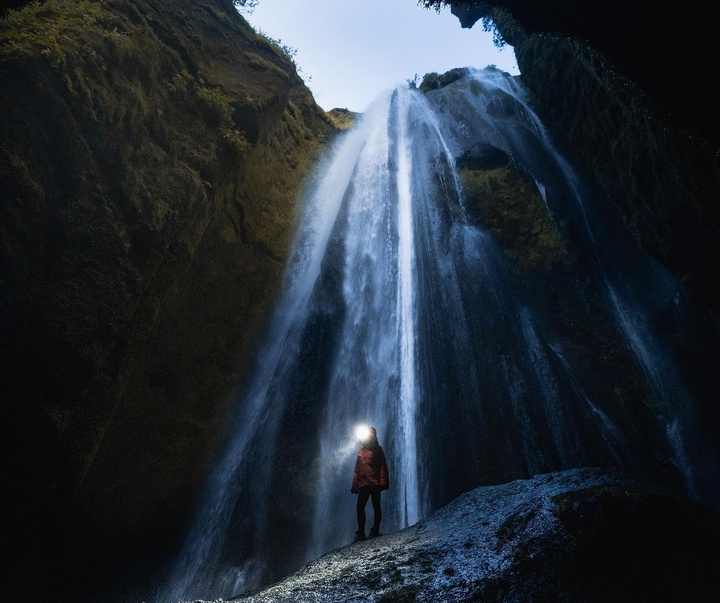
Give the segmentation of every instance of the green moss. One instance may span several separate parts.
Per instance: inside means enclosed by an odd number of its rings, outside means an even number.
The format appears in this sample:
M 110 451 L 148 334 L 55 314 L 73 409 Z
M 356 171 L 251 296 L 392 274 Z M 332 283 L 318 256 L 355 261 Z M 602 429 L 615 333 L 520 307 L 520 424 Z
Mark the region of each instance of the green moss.
M 484 91 L 484 87 L 481 81 L 476 79 L 472 79 L 469 83 L 469 88 L 471 92 L 476 96 L 480 96 Z
M 433 72 L 425 74 L 419 87 L 422 92 L 426 92 L 430 90 L 442 88 L 460 79 L 466 75 L 468 71 L 466 68 L 456 68 L 440 74 Z
M 440 75 L 436 72 L 431 72 L 424 75 L 419 88 L 423 91 L 438 89 L 442 87 L 440 83 Z
M 248 56 L 250 60 L 250 64 L 255 68 L 260 71 L 272 71 L 286 78 L 287 73 L 277 66 L 277 65 L 256 53 L 249 53 Z
M 28 419 L 17 428 L 42 435 L 48 450 L 41 472 L 26 466 L 40 492 L 52 492 L 52 499 L 38 502 L 84 528 L 56 533 L 85 546 L 131 548 L 132 535 L 172 529 L 182 512 L 171 501 L 192 496 L 214 446 L 227 428 L 228 389 L 242 379 L 279 282 L 296 219 L 298 192 L 324 141 L 336 131 L 286 59 L 267 44 L 258 46 L 254 32 L 228 3 L 215 0 L 103 0 L 47 0 L 10 13 L 0 24 L 0 98 L 5 116 L 0 126 L 0 239 L 0 307 L 5 318 L 0 359 L 5 383 L 16 383 Z M 157 523 L 158 508 L 177 509 Z M 99 493 L 113 491 L 111 502 Z
M 487 168 L 464 167 L 461 162 L 460 171 L 468 211 L 472 218 L 496 234 L 502 243 L 517 270 L 523 274 L 536 269 L 550 270 L 554 266 L 568 261 L 561 232 L 551 218 L 543 200 L 533 181 L 509 165 L 490 164 Z
M 344 108 L 334 108 L 329 111 L 326 114 L 328 118 L 333 124 L 337 128 L 341 130 L 346 130 L 352 126 L 357 118 L 357 114 Z
M 555 506 L 554 513 L 559 517 L 565 517 L 578 512 L 581 505 L 593 505 L 600 508 L 615 507 L 621 507 L 629 511 L 637 511 L 653 501 L 663 500 L 672 501 L 680 501 L 679 495 L 670 493 L 666 490 L 654 485 L 646 485 L 642 486 L 634 485 L 625 487 L 615 484 L 603 485 L 562 493 L 554 496 L 550 499 Z
M 617 204 L 627 226 L 639 245 L 673 272 L 681 283 L 686 284 L 686 293 L 701 305 L 717 310 L 717 296 L 711 293 L 710 257 L 717 254 L 717 232 L 720 227 L 716 150 L 709 144 L 673 127 L 636 85 L 620 75 L 596 52 L 579 41 L 545 35 L 525 36 L 519 33 L 514 45 L 524 84 L 530 89 L 548 124 L 556 124 L 563 133 L 555 135 L 558 140 L 569 140 L 589 165 L 605 190 L 610 201 Z

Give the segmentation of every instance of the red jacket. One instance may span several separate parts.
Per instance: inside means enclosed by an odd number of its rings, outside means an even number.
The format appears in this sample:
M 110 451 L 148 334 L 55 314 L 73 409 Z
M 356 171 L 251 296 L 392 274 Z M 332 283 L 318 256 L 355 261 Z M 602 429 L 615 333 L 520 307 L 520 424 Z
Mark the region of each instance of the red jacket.
M 389 476 L 388 469 L 384 452 L 380 445 L 376 444 L 374 448 L 370 448 L 362 447 L 358 453 L 354 473 L 351 491 L 353 494 L 358 493 L 360 488 L 368 486 L 379 486 L 381 490 L 389 489 Z

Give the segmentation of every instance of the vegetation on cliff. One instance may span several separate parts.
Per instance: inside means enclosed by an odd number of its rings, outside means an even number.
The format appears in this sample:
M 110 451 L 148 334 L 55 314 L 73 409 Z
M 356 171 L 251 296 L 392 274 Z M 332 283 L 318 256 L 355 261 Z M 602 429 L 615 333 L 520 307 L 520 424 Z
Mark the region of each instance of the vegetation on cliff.
M 718 316 L 720 305 L 712 284 L 713 258 L 717 251 L 717 234 L 720 227 L 717 199 L 720 182 L 712 144 L 680 129 L 671 128 L 656 111 L 652 102 L 631 82 L 617 74 L 602 57 L 579 42 L 543 36 L 531 36 L 516 45 L 516 54 L 523 73 L 522 79 L 530 88 L 542 109 L 587 160 L 610 197 L 620 208 L 631 231 L 640 245 L 675 274 L 695 302 Z
M 438 10 L 447 5 L 460 17 L 464 27 L 471 27 L 479 19 L 493 21 L 497 38 L 513 46 L 524 85 L 532 92 L 538 110 L 555 128 L 555 135 L 568 141 L 583 156 L 621 212 L 639 244 L 682 282 L 689 296 L 720 325 L 720 295 L 714 285 L 714 258 L 718 253 L 720 219 L 717 200 L 720 195 L 720 165 L 717 160 L 717 132 L 714 106 L 678 87 L 672 79 L 676 74 L 689 82 L 704 62 L 683 60 L 691 47 L 705 44 L 714 30 L 714 17 L 692 1 L 675 16 L 676 24 L 687 23 L 691 36 L 668 39 L 658 21 L 662 16 L 639 7 L 625 11 L 620 19 L 610 4 L 593 6 L 594 18 L 577 19 L 568 1 L 559 0 L 546 10 L 521 0 L 458 1 L 424 0 L 423 6 Z M 708 52 L 697 52 L 708 60 Z M 702 118 L 710 112 L 712 120 Z
M 108 565 L 134 555 L 139 565 L 170 540 L 185 520 L 190 504 L 174 504 L 180 497 L 190 503 L 227 423 L 233 388 L 240 386 L 279 280 L 298 214 L 297 196 L 322 145 L 337 131 L 302 82 L 285 50 L 249 27 L 229 0 L 137 1 L 49 0 L 9 12 L 0 23 L 0 198 L 0 296 L 3 381 L 14 391 L 11 424 L 23 437 L 14 474 L 19 517 L 49 527 L 37 539 L 25 538 L 28 548 L 55 550 L 50 566 L 62 576 L 64 555 Z
M 0 295 L 2 379 L 12 394 L 7 424 L 15 434 L 11 474 L 13 518 L 29 527 L 10 548 L 28 572 L 15 572 L 17 597 L 65 591 L 80 601 L 79 582 L 105 599 L 115 580 L 153 569 L 152 562 L 177 544 L 208 465 L 223 439 L 235 389 L 241 387 L 277 287 L 298 214 L 298 192 L 325 142 L 355 119 L 343 111 L 322 112 L 298 76 L 288 49 L 252 30 L 229 0 L 45 0 L 5 13 L 0 28 Z M 615 74 L 598 54 L 577 41 L 526 33 L 508 14 L 493 13 L 500 33 L 514 46 L 525 84 L 531 89 L 542 112 L 556 123 L 584 156 L 622 212 L 639 243 L 680 278 L 695 301 L 717 315 L 720 305 L 713 284 L 717 239 L 718 166 L 713 145 L 659 121 L 632 85 Z M 568 286 L 582 292 L 583 283 L 566 278 L 573 261 L 562 252 L 563 234 L 543 221 L 539 198 L 525 178 L 500 158 L 482 166 L 469 156 L 460 166 L 474 216 L 506 243 L 509 259 L 531 289 L 542 283 L 546 304 L 562 304 Z M 578 328 L 582 317 L 561 311 L 565 328 Z M 442 85 L 442 76 L 430 74 L 427 89 Z M 608 358 L 609 371 L 620 363 L 620 351 Z M 549 265 L 559 268 L 555 280 L 546 278 Z M 589 347 L 597 333 L 581 332 Z M 531 199 L 521 212 L 519 199 Z

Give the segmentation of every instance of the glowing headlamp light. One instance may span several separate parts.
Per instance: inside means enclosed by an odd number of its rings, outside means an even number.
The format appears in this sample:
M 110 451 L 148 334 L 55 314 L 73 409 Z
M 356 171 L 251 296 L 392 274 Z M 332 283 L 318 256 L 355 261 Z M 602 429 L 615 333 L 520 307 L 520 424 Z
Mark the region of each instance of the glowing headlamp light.
M 369 439 L 371 435 L 371 431 L 367 425 L 358 425 L 355 429 L 355 435 L 358 440 L 364 442 Z

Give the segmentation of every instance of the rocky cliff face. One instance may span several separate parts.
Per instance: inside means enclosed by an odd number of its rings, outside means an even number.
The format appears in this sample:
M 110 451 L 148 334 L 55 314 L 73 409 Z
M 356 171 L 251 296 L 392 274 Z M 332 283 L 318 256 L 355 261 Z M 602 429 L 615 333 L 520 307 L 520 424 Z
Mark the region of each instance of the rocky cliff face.
M 248 28 L 228 0 L 46 0 L 7 14 L 0 24 L 0 312 L 0 364 L 11 411 L 4 421 L 12 450 L 10 483 L 11 519 L 23 527 L 8 546 L 20 563 L 7 594 L 63 602 L 63 597 L 105 599 L 118 579 L 152 570 L 152 563 L 177 545 L 206 470 L 223 438 L 235 387 L 240 388 L 278 284 L 297 215 L 297 192 L 324 142 L 350 121 L 348 115 L 325 116 L 280 48 Z M 639 242 L 682 280 L 695 301 L 712 313 L 720 309 L 711 271 L 718 240 L 716 138 L 697 134 L 707 109 L 692 115 L 691 133 L 677 126 L 679 112 L 706 107 L 710 99 L 681 96 L 672 121 L 663 120 L 627 77 L 641 70 L 619 73 L 591 48 L 562 35 L 584 35 L 569 10 L 558 27 L 548 28 L 520 6 L 513 15 L 493 13 L 504 37 L 514 46 L 525 81 L 544 113 L 559 125 L 592 166 L 625 215 Z M 463 174 L 479 205 L 489 177 L 466 163 Z M 647 65 L 656 79 L 644 89 L 661 95 L 667 63 L 657 57 Z M 553 260 L 554 240 L 546 239 L 542 247 L 547 256 L 530 265 L 518 254 L 518 270 L 535 270 Z M 512 243 L 513 212 L 511 207 L 489 219 Z M 683 25 L 712 26 L 683 7 Z M 500 164 L 490 166 L 495 184 L 513 176 Z M 635 12 L 632 21 L 616 21 L 639 36 L 642 21 Z M 613 52 L 609 33 L 605 50 L 615 60 L 627 55 L 626 43 Z M 666 31 L 654 15 L 648 30 Z M 697 33 L 692 40 L 714 39 Z
M 314 101 L 280 46 L 257 34 L 242 20 L 229 0 L 45 1 L 8 14 L 0 24 L 0 241 L 1 370 L 12 415 L 4 421 L 12 433 L 14 517 L 28 527 L 17 546 L 48 576 L 70 576 L 72 567 L 119 567 L 126 573 L 131 558 L 142 568 L 177 535 L 225 428 L 234 387 L 241 384 L 281 274 L 297 216 L 297 195 L 323 143 L 338 130 Z M 20 574 L 23 592 L 40 582 Z M 40 549 L 49 552 L 48 559 L 37 561 Z
M 707 96 L 701 99 L 687 91 L 695 85 L 701 86 L 709 70 L 720 59 L 720 49 L 714 40 L 720 17 L 712 6 L 701 0 L 689 0 L 673 7 L 672 13 L 637 3 L 630 4 L 613 0 L 581 7 L 571 0 L 423 0 L 424 6 L 450 5 L 463 27 L 473 27 L 480 19 L 489 16 L 499 24 L 497 9 L 512 16 L 522 30 L 530 34 L 574 39 L 595 50 L 620 73 L 640 87 L 652 100 L 655 107 L 672 123 L 711 141 L 716 148 L 720 145 L 720 129 L 713 100 Z
M 675 28 L 691 35 L 665 36 L 665 16 L 658 12 L 608 3 L 583 9 L 581 15 L 564 0 L 536 3 L 519 0 L 497 0 L 489 2 L 447 2 L 465 27 L 472 27 L 482 17 L 491 17 L 504 40 L 513 46 L 524 84 L 532 91 L 540 112 L 563 133 L 593 169 L 613 201 L 618 205 L 640 245 L 681 280 L 691 298 L 712 315 L 717 325 L 720 319 L 720 297 L 714 284 L 714 259 L 718 254 L 720 171 L 717 156 L 720 146 L 714 102 L 705 95 L 692 93 L 693 86 L 703 81 L 702 72 L 719 51 L 711 36 L 702 34 L 717 26 L 717 15 L 699 2 L 688 2 L 667 21 Z

